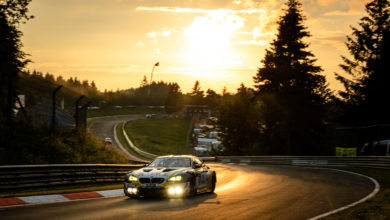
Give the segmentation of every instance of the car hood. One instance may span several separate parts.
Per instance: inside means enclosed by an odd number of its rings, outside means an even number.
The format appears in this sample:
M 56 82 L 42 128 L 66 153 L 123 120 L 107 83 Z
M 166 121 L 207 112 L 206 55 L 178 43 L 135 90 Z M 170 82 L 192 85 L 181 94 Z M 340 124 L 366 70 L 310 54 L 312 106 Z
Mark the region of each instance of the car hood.
M 163 178 L 165 179 L 170 177 L 173 175 L 184 172 L 188 170 L 190 170 L 190 168 L 149 168 L 148 167 L 140 169 L 133 173 L 134 174 L 139 178 L 143 178 L 141 177 L 147 178 L 151 178 L 158 177 Z

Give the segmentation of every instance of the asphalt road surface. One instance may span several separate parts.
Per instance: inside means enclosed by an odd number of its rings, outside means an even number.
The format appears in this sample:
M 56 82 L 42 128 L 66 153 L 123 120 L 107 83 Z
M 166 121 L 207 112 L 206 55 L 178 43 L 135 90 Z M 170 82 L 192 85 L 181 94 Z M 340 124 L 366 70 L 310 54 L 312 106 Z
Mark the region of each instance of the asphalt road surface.
M 123 153 L 118 146 L 115 140 L 114 134 L 113 130 L 115 125 L 122 122 L 144 118 L 144 115 L 127 115 L 123 116 L 115 116 L 103 117 L 92 123 L 90 127 L 88 128 L 90 133 L 104 142 L 105 138 L 111 138 L 112 142 L 111 147 L 113 148 L 129 159 L 135 159 L 127 154 L 123 154 Z
M 368 195 L 374 188 L 374 184 L 366 178 L 334 170 L 279 166 L 254 166 L 222 165 L 209 165 L 217 171 L 217 187 L 214 194 L 204 194 L 182 199 L 160 199 L 156 198 L 138 199 L 130 199 L 126 197 L 119 197 L 66 202 L 6 208 L 0 209 L 1 219 L 53 219 L 57 220 L 66 219 L 187 219 L 275 219 L 282 220 L 307 219 L 351 203 Z

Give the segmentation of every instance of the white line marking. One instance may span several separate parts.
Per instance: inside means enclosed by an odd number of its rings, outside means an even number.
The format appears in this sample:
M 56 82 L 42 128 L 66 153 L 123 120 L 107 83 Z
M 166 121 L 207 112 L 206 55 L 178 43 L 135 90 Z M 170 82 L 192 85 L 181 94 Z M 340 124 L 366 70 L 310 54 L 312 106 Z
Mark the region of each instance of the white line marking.
M 123 196 L 125 195 L 123 191 L 123 189 L 119 189 L 115 190 L 109 190 L 99 191 L 95 191 L 104 197 L 112 197 Z
M 26 202 L 27 203 L 33 204 L 42 203 L 52 202 L 63 201 L 69 200 L 69 199 L 63 196 L 58 194 L 53 194 L 55 195 L 48 195 L 32 196 L 20 197 L 16 197 Z
M 331 215 L 344 210 L 352 207 L 364 202 L 369 199 L 373 197 L 379 192 L 380 188 L 380 184 L 374 179 L 368 176 L 361 174 L 343 170 L 337 170 L 338 171 L 356 175 L 364 177 L 369 179 L 374 183 L 375 187 L 375 188 L 370 194 L 363 198 L 357 201 L 347 205 L 339 208 L 322 214 L 311 218 L 307 220 L 315 220 Z M 332 170 L 336 170 L 337 169 L 334 169 Z

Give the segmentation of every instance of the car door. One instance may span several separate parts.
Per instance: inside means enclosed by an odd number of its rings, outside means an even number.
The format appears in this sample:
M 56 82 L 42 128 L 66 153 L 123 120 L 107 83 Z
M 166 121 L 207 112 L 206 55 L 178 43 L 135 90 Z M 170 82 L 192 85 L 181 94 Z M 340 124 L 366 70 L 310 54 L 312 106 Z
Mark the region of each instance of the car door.
M 195 159 L 194 162 L 196 169 L 196 182 L 197 188 L 201 188 L 207 185 L 209 176 L 209 170 L 199 159 Z

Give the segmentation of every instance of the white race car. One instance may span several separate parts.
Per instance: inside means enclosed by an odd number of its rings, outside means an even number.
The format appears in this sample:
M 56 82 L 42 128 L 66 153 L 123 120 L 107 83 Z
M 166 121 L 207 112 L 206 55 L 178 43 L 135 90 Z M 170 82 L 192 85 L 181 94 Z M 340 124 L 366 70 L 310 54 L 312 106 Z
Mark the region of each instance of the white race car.
M 146 167 L 130 172 L 126 175 L 124 185 L 124 193 L 131 198 L 137 198 L 145 196 L 165 196 L 173 198 L 196 195 L 197 193 L 214 192 L 216 185 L 216 173 L 207 166 L 198 158 L 194 156 L 185 155 L 175 156 L 160 156 L 158 157 Z

